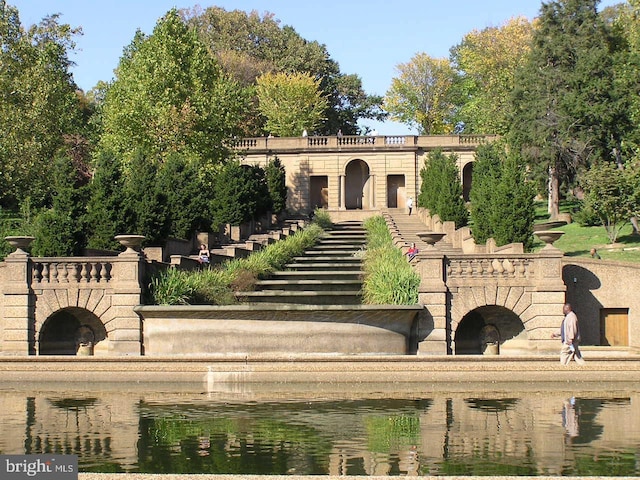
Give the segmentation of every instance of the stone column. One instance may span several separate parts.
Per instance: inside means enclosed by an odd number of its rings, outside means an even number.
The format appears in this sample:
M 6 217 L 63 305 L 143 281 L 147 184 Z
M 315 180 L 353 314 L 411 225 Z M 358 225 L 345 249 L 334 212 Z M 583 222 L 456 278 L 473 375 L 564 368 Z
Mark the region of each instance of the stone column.
M 419 315 L 418 335 L 418 355 L 439 354 L 444 355 L 448 354 L 448 334 L 449 324 L 447 308 L 447 289 L 444 279 L 444 255 L 434 248 L 419 253 L 414 260 L 418 262 L 417 269 L 421 279 L 419 290 L 419 301 L 426 309 Z
M 345 175 L 340 175 L 340 198 L 339 209 L 341 210 L 345 210 L 346 208 L 346 193 L 345 189 L 346 185 L 346 179 Z
M 111 309 L 113 313 L 112 318 L 106 326 L 109 338 L 110 353 L 117 355 L 142 355 L 142 330 L 141 319 L 133 309 L 142 303 L 142 299 L 145 262 L 140 253 L 136 251 L 125 251 L 120 254 L 113 264 L 111 284 L 112 284 Z
M 532 292 L 531 304 L 536 307 L 532 312 L 532 318 L 527 321 L 530 333 L 529 339 L 541 350 L 559 351 L 559 344 L 557 339 L 551 339 L 551 334 L 559 330 L 563 318 L 562 307 L 565 301 L 566 289 L 562 275 L 562 261 L 563 253 L 558 249 L 549 245 L 541 250 L 537 255 L 534 268 L 535 282 L 536 287 Z
M 17 251 L 7 256 L 4 261 L 5 267 L 2 272 L 2 298 L 0 302 L 1 312 L 0 316 L 2 329 L 2 337 L 1 352 L 6 355 L 36 355 L 35 328 L 35 301 L 33 292 L 31 288 L 31 262 L 28 253 L 18 249 Z

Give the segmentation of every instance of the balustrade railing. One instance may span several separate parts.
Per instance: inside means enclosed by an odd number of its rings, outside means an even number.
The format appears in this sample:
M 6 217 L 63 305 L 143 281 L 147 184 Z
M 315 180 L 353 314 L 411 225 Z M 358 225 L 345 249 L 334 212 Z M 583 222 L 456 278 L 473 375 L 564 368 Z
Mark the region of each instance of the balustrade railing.
M 473 278 L 496 279 L 502 278 L 515 279 L 530 279 L 534 277 L 534 270 L 535 262 L 533 257 L 519 256 L 505 256 L 491 257 L 449 256 L 447 260 L 446 270 L 447 280 L 461 280 Z
M 33 258 L 32 275 L 32 280 L 34 285 L 55 284 L 83 284 L 108 283 L 111 279 L 111 273 L 113 266 L 113 259 L 85 258 L 68 258 L 64 259 L 48 258 Z

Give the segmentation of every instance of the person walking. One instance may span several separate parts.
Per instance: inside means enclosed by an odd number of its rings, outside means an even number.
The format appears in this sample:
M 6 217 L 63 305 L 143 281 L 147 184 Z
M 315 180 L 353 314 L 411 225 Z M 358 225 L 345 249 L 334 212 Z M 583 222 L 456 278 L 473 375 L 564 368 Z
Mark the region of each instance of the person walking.
M 560 327 L 560 331 L 552 334 L 552 338 L 560 338 L 562 342 L 560 357 L 560 363 L 567 366 L 571 360 L 575 360 L 579 364 L 584 364 L 585 362 L 579 349 L 580 334 L 577 315 L 574 312 L 570 303 L 563 304 L 563 313 L 565 316 Z
M 413 200 L 410 196 L 406 203 L 407 209 L 408 207 L 408 212 L 409 216 L 412 214 Z

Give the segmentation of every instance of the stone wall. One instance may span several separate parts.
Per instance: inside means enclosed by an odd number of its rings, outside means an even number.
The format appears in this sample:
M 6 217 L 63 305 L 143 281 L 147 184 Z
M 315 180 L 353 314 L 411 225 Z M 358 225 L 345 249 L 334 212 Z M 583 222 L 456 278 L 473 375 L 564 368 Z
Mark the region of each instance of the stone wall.
M 629 346 L 633 348 L 640 348 L 640 335 L 635 333 L 640 331 L 640 265 L 609 261 L 570 257 L 563 257 L 563 281 L 567 287 L 566 298 L 573 306 L 581 324 L 582 343 L 588 345 L 600 345 L 600 316 L 602 309 L 628 309 L 628 322 Z

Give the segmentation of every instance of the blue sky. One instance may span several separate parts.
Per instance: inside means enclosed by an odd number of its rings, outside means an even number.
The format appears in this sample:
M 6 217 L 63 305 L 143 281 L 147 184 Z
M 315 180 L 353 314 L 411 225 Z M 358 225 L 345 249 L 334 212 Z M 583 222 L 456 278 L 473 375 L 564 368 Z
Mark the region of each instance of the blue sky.
M 291 25 L 303 38 L 325 44 L 331 57 L 338 62 L 343 73 L 360 75 L 367 93 L 384 95 L 397 73 L 395 66 L 408 62 L 417 52 L 424 52 L 434 57 L 448 57 L 450 48 L 460 43 L 466 33 L 492 26 L 500 26 L 514 16 L 524 16 L 531 19 L 538 15 L 542 2 L 538 0 L 395 0 L 326 0 L 321 3 L 297 0 L 219 0 L 214 2 L 199 4 L 202 9 L 215 5 L 230 10 L 270 12 L 285 25 Z M 150 34 L 158 20 L 171 8 L 192 8 L 199 3 L 182 0 L 113 0 L 109 1 L 77 0 L 6 0 L 19 9 L 22 24 L 26 26 L 39 22 L 47 14 L 61 13 L 61 22 L 82 28 L 83 36 L 77 39 L 78 52 L 70 58 L 77 64 L 73 70 L 74 78 L 80 89 L 89 90 L 100 80 L 110 81 L 124 49 L 131 41 L 137 29 Z M 391 122 L 383 124 L 363 121 L 363 124 L 377 129 L 380 134 L 414 134 L 407 126 Z M 602 0 L 600 8 L 618 3 L 623 0 Z

